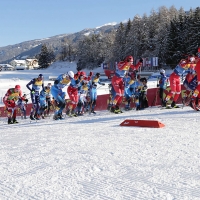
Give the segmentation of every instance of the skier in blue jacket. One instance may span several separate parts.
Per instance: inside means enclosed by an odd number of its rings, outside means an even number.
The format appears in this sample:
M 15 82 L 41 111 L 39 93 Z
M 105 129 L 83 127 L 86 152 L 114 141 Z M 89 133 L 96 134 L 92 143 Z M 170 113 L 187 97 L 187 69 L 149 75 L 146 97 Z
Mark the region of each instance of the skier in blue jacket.
M 158 88 L 159 86 L 159 96 L 161 100 L 161 106 L 165 107 L 164 96 L 164 90 L 165 90 L 167 86 L 168 80 L 165 74 L 165 70 L 163 69 L 160 70 L 160 75 L 161 75 L 159 79 L 159 81 L 157 85 Z
M 32 79 L 26 86 L 30 91 L 31 93 L 32 107 L 30 117 L 31 120 L 35 120 L 35 119 L 39 120 L 40 119 L 38 115 L 39 105 L 40 107 L 40 101 L 39 94 L 42 88 L 44 91 L 44 86 L 43 75 L 41 74 L 39 74 L 37 78 Z M 32 85 L 32 88 L 29 87 Z

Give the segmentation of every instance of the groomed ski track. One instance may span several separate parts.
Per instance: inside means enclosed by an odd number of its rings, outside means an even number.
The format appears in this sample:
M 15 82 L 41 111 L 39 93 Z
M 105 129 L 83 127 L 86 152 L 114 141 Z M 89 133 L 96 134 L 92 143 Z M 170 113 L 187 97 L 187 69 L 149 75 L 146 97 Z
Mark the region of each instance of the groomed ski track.
M 125 111 L 121 114 L 114 114 L 107 111 L 99 111 L 95 116 L 94 114 L 76 117 L 67 117 L 63 120 L 56 121 L 51 118 L 30 123 L 30 119 L 22 120 L 18 118 L 19 124 L 6 124 L 7 118 L 0 118 L 0 139 L 1 143 L 0 148 L 1 159 L 0 166 L 0 199 L 18 200 L 27 199 L 44 199 L 53 200 L 57 199 L 96 200 L 114 200 L 118 199 L 129 200 L 158 200 L 162 199 L 171 200 L 179 199 L 196 200 L 200 200 L 200 175 L 199 171 L 200 161 L 200 112 L 197 112 L 188 107 L 176 109 L 161 109 L 157 107 L 151 107 L 141 111 Z M 165 124 L 165 128 L 120 127 L 119 124 L 126 119 L 142 119 L 157 120 Z

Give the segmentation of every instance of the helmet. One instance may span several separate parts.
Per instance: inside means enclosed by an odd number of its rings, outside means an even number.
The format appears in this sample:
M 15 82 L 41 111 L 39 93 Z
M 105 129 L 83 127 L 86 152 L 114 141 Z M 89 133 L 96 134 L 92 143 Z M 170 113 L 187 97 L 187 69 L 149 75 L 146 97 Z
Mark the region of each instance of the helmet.
M 165 74 L 165 70 L 164 69 L 160 69 L 160 73 Z
M 134 60 L 132 56 L 127 56 L 125 59 L 125 61 L 133 63 L 133 59 Z
M 74 76 L 75 81 L 76 80 L 78 79 L 78 75 L 76 73 Z
M 135 79 L 136 78 L 136 74 L 134 73 L 130 73 L 130 75 L 131 79 Z
M 88 81 L 88 77 L 84 77 L 83 80 L 84 83 L 87 83 Z
M 16 85 L 15 88 L 16 90 L 20 90 L 21 89 L 20 85 Z
M 100 73 L 98 71 L 95 76 L 100 77 Z
M 86 73 L 83 71 L 81 71 L 80 74 L 80 76 L 86 76 Z
M 194 62 L 195 61 L 195 57 L 191 56 L 193 57 L 190 57 L 189 61 L 190 59 L 190 62 Z
M 91 71 L 90 70 L 89 76 L 93 76 L 93 72 Z
M 185 67 L 185 66 L 187 63 L 188 62 L 184 59 L 182 59 L 179 63 L 179 64 L 181 67 Z
M 67 74 L 70 78 L 74 78 L 74 72 L 73 71 L 69 71 Z
M 81 73 L 79 70 L 76 74 L 78 76 L 80 76 L 80 72 Z
M 38 77 L 38 78 L 43 79 L 43 74 L 39 74 Z

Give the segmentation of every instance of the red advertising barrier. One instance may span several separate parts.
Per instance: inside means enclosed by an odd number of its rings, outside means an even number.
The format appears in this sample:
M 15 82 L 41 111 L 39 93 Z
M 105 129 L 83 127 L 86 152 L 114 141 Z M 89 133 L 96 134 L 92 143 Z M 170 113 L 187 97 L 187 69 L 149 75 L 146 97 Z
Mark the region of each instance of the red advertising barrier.
M 166 126 L 162 123 L 156 120 L 139 120 L 127 119 L 123 121 L 120 125 L 121 126 L 131 126 L 144 127 L 157 128 L 161 128 Z
M 152 89 L 148 89 L 147 93 L 148 103 L 149 106 L 153 106 L 160 105 L 160 100 L 158 92 L 158 88 L 150 88 Z M 104 94 L 106 95 L 100 95 L 98 96 L 96 105 L 95 110 L 97 111 L 106 110 L 109 102 L 109 94 Z M 7 116 L 7 112 L 5 111 L 5 107 L 0 107 L 0 115 L 1 117 L 5 117 Z M 186 91 L 184 87 L 182 85 L 182 89 L 181 94 L 179 98 L 177 103 L 181 103 L 181 99 L 183 98 L 184 94 Z M 27 116 L 31 115 L 30 114 L 32 104 L 27 104 L 26 113 L 27 111 Z M 164 96 L 165 98 L 170 89 L 170 87 L 168 87 L 165 92 Z M 17 111 L 17 115 L 20 116 L 21 114 L 21 113 L 18 109 Z M 133 103 L 132 101 L 131 106 L 134 106 L 134 102 Z M 123 102 L 121 106 L 124 107 L 124 106 Z

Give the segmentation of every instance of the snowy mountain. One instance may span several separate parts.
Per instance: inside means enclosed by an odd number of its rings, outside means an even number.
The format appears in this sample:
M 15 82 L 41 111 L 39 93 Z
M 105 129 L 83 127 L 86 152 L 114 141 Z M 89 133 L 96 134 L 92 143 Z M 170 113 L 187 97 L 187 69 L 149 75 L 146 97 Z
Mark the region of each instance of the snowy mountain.
M 22 42 L 18 44 L 11 45 L 3 47 L 0 47 L 0 63 L 7 63 L 14 59 L 20 59 L 24 56 L 26 56 L 33 57 L 39 53 L 40 53 L 41 45 L 44 43 L 48 45 L 51 45 L 56 55 L 60 50 L 62 41 L 66 39 L 70 40 L 71 41 L 75 44 L 86 36 L 91 34 L 100 33 L 108 33 L 117 28 L 119 24 L 114 23 L 110 23 L 102 26 L 90 29 L 85 29 L 79 32 L 67 34 L 63 34 L 50 37 L 41 39 L 37 39 L 29 41 Z

